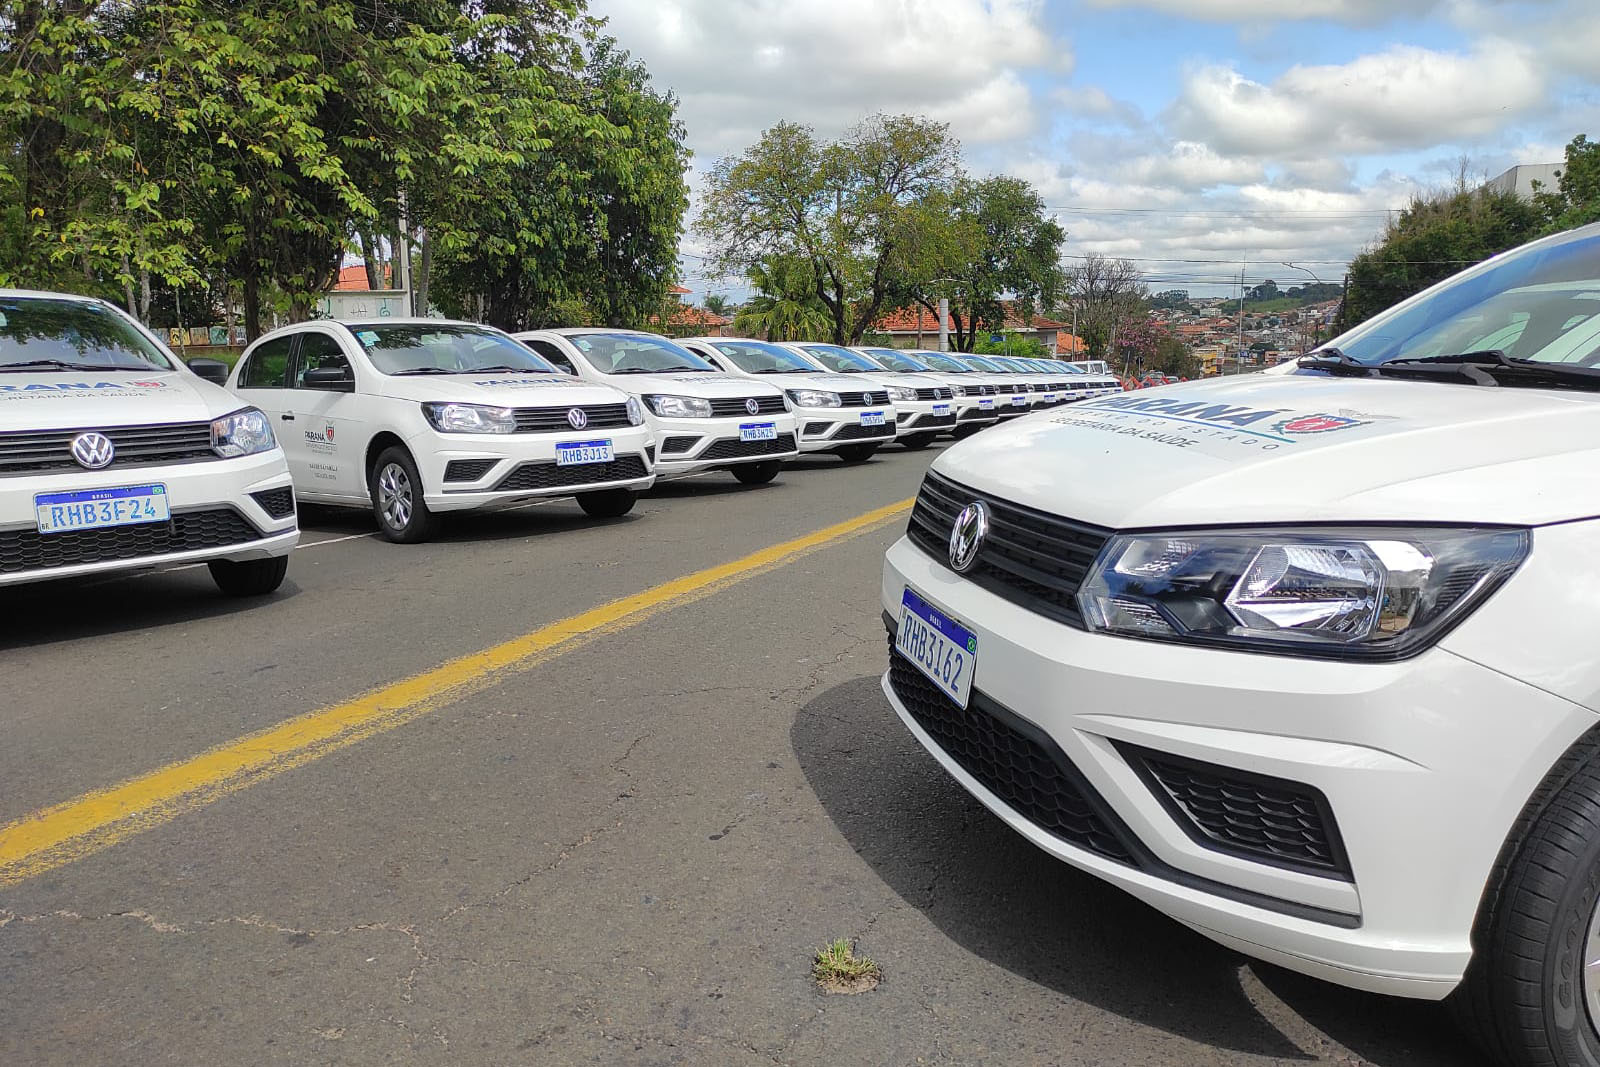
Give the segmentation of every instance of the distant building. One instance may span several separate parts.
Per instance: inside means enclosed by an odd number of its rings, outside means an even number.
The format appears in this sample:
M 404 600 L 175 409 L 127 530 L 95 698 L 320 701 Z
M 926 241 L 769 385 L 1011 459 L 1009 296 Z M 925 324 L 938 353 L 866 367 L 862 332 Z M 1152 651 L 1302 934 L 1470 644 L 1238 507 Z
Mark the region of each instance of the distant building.
M 1550 163 L 1546 164 L 1527 164 L 1514 166 L 1486 182 L 1483 187 L 1497 192 L 1512 193 L 1525 200 L 1531 200 L 1535 194 L 1534 182 L 1538 182 L 1543 192 L 1555 192 L 1564 163 Z

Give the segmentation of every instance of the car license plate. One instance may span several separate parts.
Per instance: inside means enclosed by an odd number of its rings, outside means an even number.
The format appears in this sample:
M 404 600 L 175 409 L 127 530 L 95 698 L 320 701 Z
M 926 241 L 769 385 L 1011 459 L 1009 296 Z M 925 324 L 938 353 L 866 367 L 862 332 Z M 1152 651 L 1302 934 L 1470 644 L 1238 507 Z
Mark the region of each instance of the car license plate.
M 860 424 L 866 426 L 881 426 L 885 425 L 885 414 L 881 411 L 864 411 L 860 413 Z
M 774 422 L 763 423 L 741 424 L 739 428 L 740 432 L 740 440 L 744 442 L 775 440 L 777 435 Z
M 1047 394 L 1044 395 L 1043 400 L 1046 403 L 1055 403 L 1058 398 L 1056 394 Z
M 1027 407 L 1029 402 L 1027 396 L 1017 395 L 1012 397 L 1011 401 L 1012 407 Z
M 993 409 L 995 402 L 993 399 L 986 399 L 979 399 L 979 408 L 982 410 L 989 410 Z
M 155 484 L 84 491 L 41 494 L 34 495 L 38 533 L 49 534 L 77 530 L 169 521 L 170 517 L 169 502 L 164 485 Z
M 936 416 L 944 416 L 950 414 L 952 409 L 951 404 L 935 404 L 931 412 Z
M 900 625 L 896 638 L 896 649 L 916 666 L 960 707 L 966 708 L 969 702 L 976 658 L 977 642 L 975 634 L 927 603 L 908 586 L 903 592 Z
M 593 441 L 558 444 L 556 448 L 556 462 L 558 466 L 565 466 L 604 463 L 612 462 L 614 458 L 611 439 Z

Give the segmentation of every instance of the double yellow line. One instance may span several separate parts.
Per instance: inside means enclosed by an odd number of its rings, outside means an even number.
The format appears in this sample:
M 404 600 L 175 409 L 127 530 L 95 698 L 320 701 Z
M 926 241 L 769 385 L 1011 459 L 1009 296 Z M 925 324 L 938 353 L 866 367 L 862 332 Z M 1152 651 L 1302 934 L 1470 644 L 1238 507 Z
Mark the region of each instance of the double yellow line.
M 408 722 L 499 683 L 506 673 L 530 669 L 600 638 L 628 629 L 662 612 L 710 596 L 730 586 L 775 569 L 839 541 L 889 523 L 908 511 L 914 501 L 908 499 L 586 611 L 334 706 L 313 711 L 105 789 L 93 791 L 0 826 L 0 888 L 93 854 L 216 800 Z

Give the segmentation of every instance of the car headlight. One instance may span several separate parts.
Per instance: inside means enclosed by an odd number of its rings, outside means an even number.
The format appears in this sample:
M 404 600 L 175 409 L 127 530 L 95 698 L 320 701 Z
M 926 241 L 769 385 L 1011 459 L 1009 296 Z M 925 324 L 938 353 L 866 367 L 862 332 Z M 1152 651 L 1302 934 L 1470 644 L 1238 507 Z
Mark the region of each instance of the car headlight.
M 826 391 L 806 389 L 792 389 L 786 391 L 786 395 L 796 406 L 813 408 L 822 407 L 840 407 L 842 403 L 839 394 Z
M 700 398 L 658 394 L 645 397 L 651 408 L 658 416 L 673 417 L 707 418 L 711 416 L 711 401 Z
M 1113 536 L 1101 552 L 1078 593 L 1079 607 L 1090 629 L 1122 635 L 1299 655 L 1394 660 L 1419 652 L 1482 602 L 1526 557 L 1530 542 L 1525 529 L 1370 529 L 1187 531 Z
M 917 398 L 917 393 L 915 389 L 908 388 L 892 385 L 888 385 L 887 390 L 889 397 L 892 401 L 915 401 Z
M 513 409 L 508 408 L 449 402 L 428 402 L 422 404 L 423 415 L 434 429 L 443 433 L 486 434 L 508 434 L 516 431 L 516 422 Z
M 234 458 L 269 451 L 277 445 L 268 417 L 260 410 L 252 407 L 242 409 L 214 420 L 211 424 L 211 442 L 213 450 L 221 457 Z
M 637 426 L 644 422 L 644 415 L 642 407 L 636 397 L 628 396 L 626 403 L 626 412 L 630 425 Z

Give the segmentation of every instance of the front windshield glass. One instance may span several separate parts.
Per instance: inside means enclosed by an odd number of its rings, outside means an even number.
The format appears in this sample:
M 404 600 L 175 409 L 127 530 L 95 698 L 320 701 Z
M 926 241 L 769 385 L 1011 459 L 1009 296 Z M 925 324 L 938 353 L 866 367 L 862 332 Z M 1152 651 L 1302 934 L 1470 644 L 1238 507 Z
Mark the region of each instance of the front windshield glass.
M 822 373 L 802 357 L 777 345 L 758 341 L 741 340 L 737 341 L 718 341 L 713 343 L 714 348 L 742 371 L 752 374 L 800 373 L 807 374 Z
M 149 371 L 174 369 L 173 361 L 118 312 L 100 303 L 62 299 L 11 297 L 0 299 L 0 372 L 47 371 L 52 369 Z
M 1015 360 L 1005 357 L 996 357 L 993 361 L 1001 366 L 1005 370 L 1018 373 L 1027 373 L 1028 369 L 1022 364 Z
M 875 348 L 868 348 L 867 353 L 880 363 L 892 370 L 899 372 L 922 372 L 930 369 L 928 365 L 918 359 L 889 349 Z
M 972 373 L 972 369 L 957 360 L 941 354 L 929 353 L 919 353 L 917 358 L 934 370 L 957 374 L 966 373 Z
M 568 339 L 599 372 L 605 374 L 684 373 L 714 372 L 716 367 L 664 337 L 650 334 L 620 333 L 584 333 L 567 335 Z
M 1393 360 L 1443 356 L 1498 349 L 1511 358 L 1588 367 L 1600 366 L 1600 227 L 1588 227 L 1574 234 L 1503 255 L 1445 282 L 1414 303 L 1386 312 L 1328 343 L 1354 360 L 1371 365 Z
M 838 346 L 823 344 L 805 345 L 806 353 L 824 365 L 827 369 L 840 373 L 860 373 L 883 369 L 865 357 Z
M 981 356 L 969 355 L 962 357 L 966 362 L 984 371 L 995 373 L 1009 373 L 1008 369 L 993 361 Z
M 506 373 L 558 373 L 552 365 L 511 337 L 494 329 L 466 324 L 357 324 L 349 328 L 377 370 L 386 375 L 463 374 L 491 371 Z

